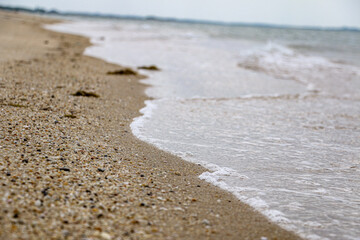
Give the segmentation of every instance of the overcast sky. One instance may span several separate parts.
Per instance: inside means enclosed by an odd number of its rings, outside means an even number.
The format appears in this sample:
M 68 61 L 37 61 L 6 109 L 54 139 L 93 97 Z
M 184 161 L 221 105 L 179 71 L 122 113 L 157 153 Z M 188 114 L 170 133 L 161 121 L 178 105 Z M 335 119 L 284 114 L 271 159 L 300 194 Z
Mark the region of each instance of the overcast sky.
M 65 11 L 72 11 L 95 12 L 129 15 L 136 15 L 145 16 L 152 15 L 164 17 L 171 17 L 191 19 L 212 20 L 230 22 L 263 23 L 305 26 L 317 26 L 336 27 L 347 26 L 360 28 L 360 0 L 0 0 L 0 4 L 13 6 L 42 7 L 48 9 L 55 9 Z

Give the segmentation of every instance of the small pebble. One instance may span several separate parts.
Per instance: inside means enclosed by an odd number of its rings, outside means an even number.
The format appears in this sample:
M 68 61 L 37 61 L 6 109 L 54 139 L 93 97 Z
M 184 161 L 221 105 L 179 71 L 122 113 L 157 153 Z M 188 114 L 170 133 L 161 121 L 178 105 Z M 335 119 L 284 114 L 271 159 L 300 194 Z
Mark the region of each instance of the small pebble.
M 201 222 L 205 225 L 210 225 L 210 222 L 206 219 L 205 219 Z
M 35 206 L 40 207 L 42 204 L 43 203 L 39 200 L 38 200 L 36 201 L 35 202 Z
M 43 189 L 41 192 L 43 195 L 43 196 L 47 196 L 48 194 L 48 192 L 46 192 L 50 189 L 48 188 Z
M 112 239 L 110 235 L 111 234 L 105 233 L 107 232 L 102 232 L 100 235 L 101 238 L 105 240 L 111 240 Z

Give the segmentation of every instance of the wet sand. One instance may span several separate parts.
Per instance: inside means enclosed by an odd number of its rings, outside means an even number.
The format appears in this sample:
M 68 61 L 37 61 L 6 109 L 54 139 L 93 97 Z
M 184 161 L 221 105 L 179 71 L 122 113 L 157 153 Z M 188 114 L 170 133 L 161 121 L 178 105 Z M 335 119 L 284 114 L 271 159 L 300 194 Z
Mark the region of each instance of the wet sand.
M 294 234 L 285 230 L 270 222 L 263 216 L 230 194 L 199 179 L 199 175 L 207 169 L 185 161 L 139 140 L 133 136 L 129 126 L 133 118 L 137 117 L 147 98 L 144 93 L 145 86 L 138 81 L 146 76 L 134 75 L 107 75 L 107 71 L 115 71 L 123 68 L 82 54 L 85 48 L 90 45 L 89 40 L 82 37 L 52 32 L 42 29 L 41 24 L 57 21 L 34 16 L 0 11 L 0 239 L 262 239 L 301 239 Z M 97 94 L 99 97 L 72 96 L 79 90 Z

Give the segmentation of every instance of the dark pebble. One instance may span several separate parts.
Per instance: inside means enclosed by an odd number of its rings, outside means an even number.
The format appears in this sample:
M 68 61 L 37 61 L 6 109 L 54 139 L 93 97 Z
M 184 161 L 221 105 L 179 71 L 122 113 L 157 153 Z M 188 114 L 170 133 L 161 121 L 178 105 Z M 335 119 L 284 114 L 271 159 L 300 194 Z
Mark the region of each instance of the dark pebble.
M 97 170 L 100 172 L 104 172 L 106 170 L 104 169 L 98 168 Z
M 59 170 L 70 172 L 70 169 L 68 168 L 62 167 L 64 168 L 59 168 Z
M 45 196 L 49 195 L 48 194 L 48 192 L 47 191 L 51 188 L 46 188 L 42 190 L 41 193 Z

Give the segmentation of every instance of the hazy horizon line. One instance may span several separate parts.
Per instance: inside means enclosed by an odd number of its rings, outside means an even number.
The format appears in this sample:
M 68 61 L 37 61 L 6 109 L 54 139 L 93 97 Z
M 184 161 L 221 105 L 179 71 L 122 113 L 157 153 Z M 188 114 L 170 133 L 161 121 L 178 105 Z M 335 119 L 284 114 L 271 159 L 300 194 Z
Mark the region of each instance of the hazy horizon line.
M 277 24 L 257 22 L 231 22 L 211 20 L 199 19 L 178 18 L 172 17 L 164 17 L 153 15 L 148 15 L 144 16 L 138 15 L 129 15 L 94 12 L 68 11 L 62 11 L 55 9 L 48 10 L 44 8 L 38 7 L 32 8 L 20 6 L 14 6 L 4 5 L 0 4 L 0 9 L 14 11 L 20 11 L 36 13 L 41 14 L 69 16 L 89 17 L 106 18 L 120 19 L 137 20 L 144 20 L 166 22 L 186 23 L 193 24 L 208 24 L 212 25 L 253 27 L 272 28 L 288 29 L 311 30 L 336 31 L 347 31 L 360 32 L 360 28 L 347 26 L 337 27 L 308 26 L 297 25 Z

